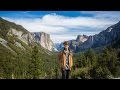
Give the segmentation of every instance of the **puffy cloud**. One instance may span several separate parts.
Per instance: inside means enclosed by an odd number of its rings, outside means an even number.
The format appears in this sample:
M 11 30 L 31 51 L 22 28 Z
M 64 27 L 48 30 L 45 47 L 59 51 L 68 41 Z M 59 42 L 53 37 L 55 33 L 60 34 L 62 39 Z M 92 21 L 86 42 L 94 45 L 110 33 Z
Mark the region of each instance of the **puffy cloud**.
M 109 15 L 106 11 L 105 13 L 101 12 L 87 12 L 83 11 L 83 12 L 80 13 L 84 13 L 93 14 L 93 17 L 85 17 L 83 16 L 73 17 L 58 15 L 54 13 L 55 14 L 51 13 L 53 14 L 47 14 L 40 18 L 13 18 L 3 17 L 3 18 L 16 23 L 21 25 L 31 32 L 45 32 L 52 35 L 51 36 L 51 37 L 54 42 L 60 42 L 66 40 L 75 39 L 78 34 L 83 34 L 92 35 L 97 33 L 101 31 L 99 30 L 103 30 L 109 26 L 118 22 L 118 21 L 114 19 L 112 20 L 107 17 L 115 17 L 115 15 L 111 16 L 111 14 Z M 118 13 L 117 15 L 119 16 Z

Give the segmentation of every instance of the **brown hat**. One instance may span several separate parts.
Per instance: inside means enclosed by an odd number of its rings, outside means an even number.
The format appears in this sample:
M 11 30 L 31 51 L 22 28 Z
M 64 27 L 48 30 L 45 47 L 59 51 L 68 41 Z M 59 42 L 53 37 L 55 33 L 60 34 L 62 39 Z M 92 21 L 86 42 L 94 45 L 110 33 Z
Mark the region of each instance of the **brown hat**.
M 65 45 L 69 45 L 69 43 L 70 42 L 66 41 L 62 44 Z

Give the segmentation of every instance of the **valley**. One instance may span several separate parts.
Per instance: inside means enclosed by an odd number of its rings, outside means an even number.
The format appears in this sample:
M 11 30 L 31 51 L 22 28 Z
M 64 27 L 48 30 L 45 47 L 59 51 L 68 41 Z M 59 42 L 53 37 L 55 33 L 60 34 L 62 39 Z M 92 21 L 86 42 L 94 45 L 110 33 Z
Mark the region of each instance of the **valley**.
M 61 41 L 61 43 L 54 43 L 51 38 L 50 35 L 44 32 L 30 32 L 23 27 L 23 26 L 15 24 L 15 23 L 5 20 L 2 18 L 0 18 L 0 78 L 3 79 L 60 79 L 61 77 L 61 73 L 58 61 L 58 56 L 59 51 L 63 50 L 63 46 Z M 73 51 L 73 55 L 74 65 L 71 74 L 71 79 L 79 78 L 86 79 L 99 79 L 99 78 L 103 79 L 116 78 L 120 76 L 120 71 L 119 73 L 120 65 L 120 41 L 119 43 L 120 37 L 120 22 L 117 23 L 109 27 L 101 32 L 97 34 L 92 36 L 82 35 L 78 35 L 76 39 L 74 40 L 69 40 L 71 50 Z

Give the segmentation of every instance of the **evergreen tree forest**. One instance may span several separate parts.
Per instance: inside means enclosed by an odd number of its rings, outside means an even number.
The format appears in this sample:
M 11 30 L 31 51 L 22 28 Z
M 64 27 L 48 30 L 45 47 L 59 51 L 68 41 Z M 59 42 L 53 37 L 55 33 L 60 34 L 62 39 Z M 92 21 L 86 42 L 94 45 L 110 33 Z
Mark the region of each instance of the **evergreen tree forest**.
M 47 50 L 46 49 L 46 53 L 44 49 L 39 46 L 41 45 L 37 45 L 35 46 L 27 52 L 25 51 L 24 50 L 16 54 L 17 53 L 10 53 L 12 52 L 8 50 L 2 46 L 0 48 L 3 52 L 0 52 L 0 79 L 53 79 L 60 78 L 60 73 L 59 73 L 60 71 L 59 66 L 57 62 L 56 57 L 57 55 L 54 53 L 52 53 L 46 54 Z
M 116 78 L 119 77 L 120 77 L 120 50 L 112 48 L 113 47 L 107 47 L 103 49 L 104 50 L 100 52 L 96 52 L 92 49 L 91 48 L 89 49 L 85 52 L 81 52 L 74 56 L 74 64 L 73 69 L 71 75 L 72 78 L 79 79 L 112 79 L 116 77 Z
M 0 53 L 0 78 L 3 79 L 61 79 L 61 72 L 58 61 L 57 60 L 57 54 L 59 53 L 52 53 L 46 54 L 42 49 L 40 46 L 36 45 L 30 51 L 29 49 L 29 53 L 27 52 L 23 52 L 15 54 L 7 50 L 5 51 L 4 49 L 4 54 Z M 73 79 L 110 79 L 120 77 L 120 50 L 118 49 L 113 48 L 109 47 L 105 47 L 102 52 L 97 52 L 92 49 L 91 48 L 84 52 L 77 53 L 75 54 L 74 52 L 73 56 L 74 64 L 72 70 L 70 74 L 70 78 Z M 2 49 L 2 45 L 1 47 L 0 49 Z

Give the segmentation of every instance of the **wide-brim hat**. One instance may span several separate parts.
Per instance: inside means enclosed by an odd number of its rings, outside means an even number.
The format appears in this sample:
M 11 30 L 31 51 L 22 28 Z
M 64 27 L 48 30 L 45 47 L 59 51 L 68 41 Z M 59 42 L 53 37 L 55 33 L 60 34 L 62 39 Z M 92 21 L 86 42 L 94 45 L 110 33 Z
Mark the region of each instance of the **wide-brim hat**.
M 70 42 L 66 41 L 62 44 L 65 45 L 69 45 L 69 43 Z

